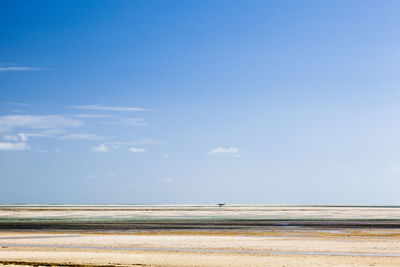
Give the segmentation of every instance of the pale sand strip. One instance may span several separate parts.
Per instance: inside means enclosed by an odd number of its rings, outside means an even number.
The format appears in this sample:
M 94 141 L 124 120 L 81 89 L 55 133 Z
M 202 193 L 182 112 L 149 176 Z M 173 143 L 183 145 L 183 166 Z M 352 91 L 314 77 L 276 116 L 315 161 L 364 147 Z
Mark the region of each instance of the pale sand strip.
M 23 232 L 0 232 L 0 246 L 22 245 L 27 246 L 64 246 L 89 247 L 126 248 L 188 249 L 219 250 L 264 251 L 307 252 L 334 253 L 358 253 L 381 254 L 400 254 L 400 241 L 399 230 L 367 230 L 332 232 L 322 232 L 318 230 L 310 230 L 294 229 L 285 231 L 275 231 L 246 234 L 241 232 L 226 231 L 222 232 L 215 231 L 204 233 L 200 231 L 185 231 L 181 232 L 177 231 L 172 233 L 162 232 L 107 234 L 96 233 L 88 234 L 70 234 L 34 232 L 29 233 Z
M 142 264 L 146 266 L 322 266 L 400 266 L 400 256 L 389 257 L 377 256 L 384 254 L 393 254 L 400 255 L 400 240 L 398 236 L 398 230 L 382 230 L 358 232 L 351 231 L 343 233 L 329 233 L 325 236 L 319 231 L 304 231 L 290 230 L 282 236 L 248 236 L 225 232 L 220 235 L 199 232 L 191 234 L 184 232 L 180 235 L 164 233 L 112 234 L 103 234 L 99 233 L 89 234 L 26 232 L 6 232 L 0 233 L 0 242 L 10 246 L 0 248 L 0 261 L 10 261 L 66 263 L 97 265 L 113 265 L 134 266 L 134 264 Z M 291 253 L 357 253 L 372 254 L 369 256 L 308 255 L 286 254 L 268 254 L 268 250 L 272 253 L 280 252 Z M 120 248 L 146 249 L 144 250 L 117 250 Z M 149 251 L 162 248 L 171 251 Z M 75 246 L 78 248 L 69 248 L 64 246 Z M 188 249 L 194 249 L 197 251 L 184 251 Z M 181 248 L 183 251 L 172 251 Z M 246 253 L 242 251 L 249 251 L 254 253 Z M 96 248 L 83 248 L 87 246 Z
M 258 255 L 222 253 L 221 254 L 209 253 L 173 252 L 117 252 L 101 251 L 97 252 L 85 251 L 60 251 L 56 250 L 48 251 L 14 251 L 0 252 L 0 260 L 12 260 L 30 262 L 76 263 L 94 265 L 113 265 L 132 266 L 140 264 L 146 266 L 281 266 L 383 266 L 400 266 L 400 259 L 396 257 L 377 257 L 345 256 L 313 256 L 291 255 Z
M 150 206 L 136 205 L 104 206 L 88 205 L 55 205 L 51 206 L 43 205 L 0 205 L 0 219 L 18 219 L 35 218 L 60 219 L 64 218 L 105 219 L 138 219 L 142 218 L 153 219 L 202 219 L 219 218 L 242 219 L 352 219 L 400 219 L 400 206 L 378 206 L 374 207 L 362 206 L 309 206 L 287 205 L 229 205 L 222 207 L 218 207 L 214 205 L 148 205 Z

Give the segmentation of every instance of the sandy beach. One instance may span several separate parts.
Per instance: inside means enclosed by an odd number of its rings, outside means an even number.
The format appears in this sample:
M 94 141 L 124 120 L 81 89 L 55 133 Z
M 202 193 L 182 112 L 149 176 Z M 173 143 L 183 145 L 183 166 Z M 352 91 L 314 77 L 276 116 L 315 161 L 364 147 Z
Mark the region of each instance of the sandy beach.
M 398 266 L 400 262 L 400 232 L 396 230 L 382 231 L 347 231 L 339 233 L 315 231 L 304 231 L 293 230 L 289 231 L 255 233 L 233 232 L 164 232 L 108 234 L 102 233 L 78 233 L 4 232 L 0 234 L 1 245 L 0 254 L 0 262 L 4 265 L 15 265 L 50 264 L 71 266 L 76 265 L 97 265 L 128 266 L 142 265 L 147 266 L 298 266 L 315 266 L 319 265 L 342 266 Z
M 398 209 L 381 207 L 333 207 L 331 213 L 328 207 L 317 207 L 323 211 L 318 214 L 314 211 L 314 219 L 303 219 L 293 218 L 303 211 L 307 214 L 316 207 L 270 206 L 256 207 L 252 206 L 230 207 L 216 209 L 212 206 L 195 209 L 185 206 L 176 208 L 154 207 L 119 207 L 120 211 L 115 211 L 116 208 L 92 207 L 23 207 L 4 207 L 0 212 L 0 264 L 6 266 L 30 266 L 34 265 L 65 266 L 254 266 L 400 266 L 400 229 L 398 219 L 388 217 L 377 219 L 373 217 L 384 213 L 385 209 L 389 209 L 388 214 L 398 215 Z M 199 215 L 215 209 L 214 219 Z M 137 218 L 137 212 L 146 213 L 151 219 Z M 123 212 L 124 220 L 114 218 L 116 212 Z M 337 218 L 324 218 L 327 213 L 336 214 Z M 47 216 L 42 216 L 43 212 L 56 215 L 57 219 Z M 169 216 L 175 216 L 175 220 L 165 218 Z M 284 213 L 278 219 L 276 213 Z M 237 217 L 232 210 L 237 209 Z M 268 214 L 274 218 L 268 220 Z M 193 219 L 197 214 L 200 218 Z M 188 212 L 190 219 L 186 219 Z

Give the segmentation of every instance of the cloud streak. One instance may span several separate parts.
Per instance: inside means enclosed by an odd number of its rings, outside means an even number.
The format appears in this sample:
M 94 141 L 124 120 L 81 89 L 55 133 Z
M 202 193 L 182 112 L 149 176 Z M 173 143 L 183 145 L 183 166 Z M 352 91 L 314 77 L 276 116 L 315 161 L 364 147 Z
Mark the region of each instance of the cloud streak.
M 43 70 L 43 68 L 26 67 L 0 67 L 0 72 L 17 72 L 32 71 Z
M 148 109 L 141 108 L 135 107 L 130 107 L 112 106 L 93 105 L 78 105 L 76 106 L 72 106 L 72 108 L 77 109 L 87 110 L 106 111 L 148 111 Z
M 28 135 L 27 135 L 23 133 L 20 133 L 16 135 L 3 135 L 3 139 L 6 141 L 21 141 L 26 142 L 28 139 Z
M 131 126 L 146 126 L 148 125 L 146 121 L 144 119 L 138 118 L 123 118 L 125 119 L 115 120 L 117 121 L 104 122 L 104 124 L 113 125 Z
M 122 147 L 123 146 L 131 146 L 144 145 L 148 145 L 161 144 L 165 142 L 148 139 L 143 139 L 145 140 L 135 141 L 129 141 L 131 142 L 124 141 L 120 141 L 108 142 L 104 144 L 113 149 L 117 149 Z
M 8 115 L 4 116 L 0 116 L 0 132 L 12 131 L 16 129 L 47 129 L 52 130 L 68 128 L 73 127 L 78 127 L 83 125 L 83 121 L 68 118 L 63 116 L 57 115 L 48 115 L 44 116 L 36 115 Z
M 142 148 L 138 148 L 132 147 L 129 149 L 131 152 L 138 153 L 147 152 L 147 150 Z
M 76 133 L 74 134 L 70 134 L 58 137 L 60 138 L 58 139 L 69 140 L 100 140 L 104 139 L 104 137 L 91 134 L 81 133 Z
M 0 142 L 0 150 L 26 150 L 30 149 L 29 145 L 28 145 L 24 142 L 15 143 L 7 142 Z
M 92 151 L 95 152 L 108 152 L 110 151 L 106 145 L 102 144 L 99 145 L 94 147 L 93 147 Z
M 9 105 L 20 106 L 27 107 L 32 105 L 24 103 L 18 102 L 10 102 L 6 103 Z
M 113 117 L 113 116 L 105 114 L 77 114 L 73 115 L 74 117 L 81 118 L 97 119 L 100 118 L 109 118 Z
M 234 147 L 222 148 L 224 147 L 218 147 L 209 151 L 208 154 L 213 155 L 218 155 L 233 156 L 238 157 L 240 156 L 240 152 L 238 148 Z

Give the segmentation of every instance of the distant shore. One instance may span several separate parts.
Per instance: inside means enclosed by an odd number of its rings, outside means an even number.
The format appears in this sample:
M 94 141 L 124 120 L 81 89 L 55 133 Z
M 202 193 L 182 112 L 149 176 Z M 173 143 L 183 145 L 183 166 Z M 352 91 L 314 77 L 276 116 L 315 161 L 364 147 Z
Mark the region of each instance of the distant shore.
M 400 228 L 400 206 L 322 206 L 314 205 L 310 206 L 294 205 L 226 205 L 222 207 L 215 205 L 0 205 L 0 230 L 50 230 L 115 231 L 156 230 L 253 230 L 261 231 L 272 228 L 298 227 L 318 229 L 351 228 L 396 229 Z

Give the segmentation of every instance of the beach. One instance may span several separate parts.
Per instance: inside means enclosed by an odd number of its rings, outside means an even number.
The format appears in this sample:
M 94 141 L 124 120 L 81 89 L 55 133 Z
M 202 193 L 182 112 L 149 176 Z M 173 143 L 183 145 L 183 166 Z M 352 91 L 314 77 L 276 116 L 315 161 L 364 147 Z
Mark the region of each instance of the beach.
M 194 206 L 65 206 L 29 206 L 20 205 L 16 206 L 0 206 L 0 265 L 11 266 L 52 265 L 59 266 L 251 266 L 400 266 L 400 223 L 398 218 L 400 209 L 396 207 L 376 207 L 358 206 L 354 207 L 304 206 L 286 206 L 274 205 L 246 206 L 242 205 L 218 207 L 212 205 Z

